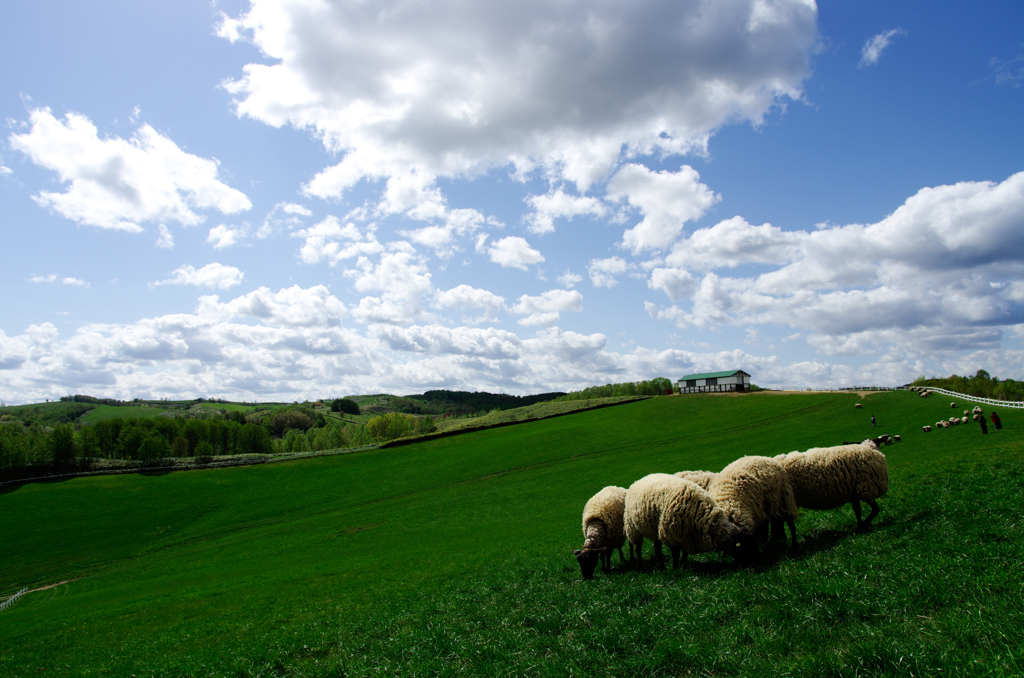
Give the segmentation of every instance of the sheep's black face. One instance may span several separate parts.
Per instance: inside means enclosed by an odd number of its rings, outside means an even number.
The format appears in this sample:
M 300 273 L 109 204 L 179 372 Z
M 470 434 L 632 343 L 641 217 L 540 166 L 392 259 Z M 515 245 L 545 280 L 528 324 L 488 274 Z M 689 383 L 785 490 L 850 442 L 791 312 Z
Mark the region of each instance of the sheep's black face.
M 574 554 L 581 568 L 581 573 L 584 580 L 591 579 L 600 559 L 600 553 L 604 549 L 598 550 L 592 549 L 574 550 Z
M 724 538 L 720 540 L 717 546 L 722 552 L 740 561 L 745 561 L 756 556 L 758 548 L 758 538 L 756 534 L 750 532 L 743 528 L 733 525 L 734 530 L 730 530 Z

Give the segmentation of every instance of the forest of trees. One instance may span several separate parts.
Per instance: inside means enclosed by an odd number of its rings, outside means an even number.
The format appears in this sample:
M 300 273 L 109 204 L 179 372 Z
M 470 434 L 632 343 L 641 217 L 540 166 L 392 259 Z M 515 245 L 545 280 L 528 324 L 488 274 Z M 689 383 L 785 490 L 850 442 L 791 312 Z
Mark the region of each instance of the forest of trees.
M 659 377 L 648 381 L 628 382 L 589 387 L 580 391 L 571 392 L 558 398 L 563 401 L 591 399 L 609 397 L 646 396 L 665 395 L 673 392 L 673 384 L 668 378 Z
M 1016 401 L 1024 401 L 1024 382 L 1016 381 L 1012 379 L 1001 380 L 992 376 L 985 369 L 979 369 L 974 376 L 968 377 L 954 374 L 944 378 L 933 378 L 918 377 L 912 385 L 941 388 L 969 395 L 999 400 Z

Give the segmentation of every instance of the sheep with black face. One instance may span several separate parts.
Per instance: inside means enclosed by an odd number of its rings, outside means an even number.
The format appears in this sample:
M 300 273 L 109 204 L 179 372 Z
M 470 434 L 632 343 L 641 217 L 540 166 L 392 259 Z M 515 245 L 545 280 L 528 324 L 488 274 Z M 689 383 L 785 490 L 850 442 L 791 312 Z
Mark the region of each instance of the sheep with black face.
M 625 560 L 622 550 L 625 540 L 625 536 L 623 524 L 626 489 L 615 486 L 607 486 L 597 493 L 586 503 L 583 513 L 582 524 L 585 541 L 582 549 L 575 550 L 574 554 L 581 567 L 581 572 L 584 579 L 591 579 L 600 560 L 604 572 L 610 572 L 611 552 L 617 548 L 621 564 Z

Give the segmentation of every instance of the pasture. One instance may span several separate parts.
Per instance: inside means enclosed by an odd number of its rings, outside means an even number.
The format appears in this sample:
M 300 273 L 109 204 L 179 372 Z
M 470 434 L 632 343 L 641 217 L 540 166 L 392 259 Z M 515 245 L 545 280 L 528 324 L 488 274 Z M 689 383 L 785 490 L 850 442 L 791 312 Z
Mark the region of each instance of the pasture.
M 121 418 L 125 419 L 132 418 L 143 418 L 156 417 L 168 411 L 168 408 L 144 405 L 140 406 L 126 406 L 98 405 L 77 419 L 77 423 L 93 424 L 106 420 Z
M 924 434 L 920 426 L 951 415 L 948 399 L 895 392 L 859 396 L 835 393 L 665 397 L 388 449 L 260 466 L 163 474 L 84 478 L 0 488 L 0 594 L 60 584 L 28 594 L 0 615 L 0 675 L 273 676 L 467 675 L 708 676 L 1021 675 L 1024 671 L 1024 454 L 1024 413 L 1001 409 L 1005 430 L 982 437 L 976 423 Z M 608 483 L 625 486 L 649 472 L 721 468 L 742 454 L 774 454 L 881 434 L 901 434 L 904 442 L 886 448 L 892 483 L 871 532 L 854 535 L 851 509 L 801 513 L 797 549 L 766 545 L 758 565 L 742 569 L 714 553 L 691 558 L 690 568 L 640 574 L 614 560 L 613 572 L 583 583 L 571 551 L 581 545 L 580 513 L 587 498 Z

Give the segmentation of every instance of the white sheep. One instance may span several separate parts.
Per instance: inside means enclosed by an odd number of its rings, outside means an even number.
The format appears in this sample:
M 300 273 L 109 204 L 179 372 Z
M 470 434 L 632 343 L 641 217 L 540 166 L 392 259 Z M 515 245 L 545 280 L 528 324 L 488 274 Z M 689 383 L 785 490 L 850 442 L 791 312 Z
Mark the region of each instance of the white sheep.
M 893 439 L 896 443 L 900 443 L 901 441 L 901 436 L 899 435 L 895 435 L 894 434 Z
M 663 565 L 662 542 L 668 546 L 673 556 L 673 566 L 678 567 L 680 552 L 685 562 L 686 555 L 718 550 L 740 559 L 757 548 L 753 535 L 729 521 L 725 514 L 699 485 L 672 475 L 656 473 L 644 477 L 633 483 L 627 491 L 625 502 L 625 534 L 636 553 L 639 571 L 643 570 L 642 546 L 645 537 L 654 541 L 656 560 Z
M 967 424 L 969 420 L 968 415 L 967 417 L 966 415 L 962 417 L 960 421 L 963 424 Z
M 621 548 L 625 542 L 624 522 L 624 513 L 626 489 L 615 486 L 607 486 L 588 500 L 583 510 L 582 525 L 585 541 L 582 549 L 573 552 L 580 565 L 583 579 L 591 579 L 599 561 L 603 564 L 603 571 L 610 572 L 611 552 L 617 548 L 621 564 L 625 559 Z
M 928 433 L 926 432 L 931 432 L 932 428 L 932 426 L 928 425 L 926 425 L 922 427 L 923 432 Z
M 791 482 L 798 505 L 803 508 L 818 510 L 827 510 L 851 503 L 856 518 L 858 530 L 867 529 L 879 510 L 875 500 L 886 494 L 888 487 L 888 471 L 886 458 L 872 442 L 866 441 L 861 444 L 809 449 L 805 452 L 794 452 L 775 457 L 785 470 Z M 868 502 L 872 510 L 866 520 L 861 519 L 860 501 Z
M 864 406 L 860 403 L 855 403 L 855 408 L 859 409 L 863 407 Z
M 955 408 L 956 407 L 956 403 L 955 402 L 951 402 L 950 405 L 951 408 Z
M 717 477 L 717 473 L 706 471 L 684 471 L 673 474 L 682 479 L 687 480 L 696 484 L 706 491 L 713 480 Z
M 769 527 L 769 520 L 774 524 L 776 534 L 784 537 L 781 520 L 788 524 L 793 546 L 797 542 L 795 526 L 798 510 L 789 478 L 780 464 L 771 458 L 759 456 L 745 456 L 731 463 L 721 471 L 708 488 L 708 492 L 716 503 L 733 522 L 752 533 Z

